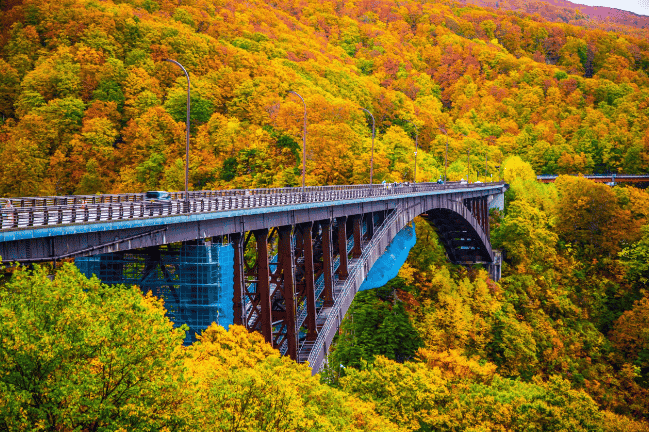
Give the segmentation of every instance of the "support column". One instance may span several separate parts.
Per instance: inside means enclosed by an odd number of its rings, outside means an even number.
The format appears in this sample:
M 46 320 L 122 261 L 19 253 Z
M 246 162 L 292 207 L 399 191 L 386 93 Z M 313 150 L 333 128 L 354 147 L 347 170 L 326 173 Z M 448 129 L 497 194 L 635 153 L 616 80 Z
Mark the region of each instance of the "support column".
M 260 322 L 260 326 L 261 332 L 267 342 L 273 344 L 272 322 L 269 275 L 270 277 L 268 249 L 267 244 L 269 230 L 265 228 L 253 232 L 257 245 L 257 290 L 260 300 L 259 302 L 261 311 Z
M 333 290 L 333 258 L 332 239 L 331 220 L 324 220 L 320 222 L 322 230 L 322 243 L 324 284 L 323 296 L 324 300 L 324 307 L 330 307 L 334 305 Z
M 313 246 L 312 229 L 313 225 L 312 221 L 307 223 L 301 224 L 303 234 L 304 250 L 304 261 L 305 279 L 307 315 L 306 319 L 307 335 L 307 340 L 314 340 L 317 338 L 316 317 L 316 311 L 314 277 L 313 252 Z
M 354 245 L 352 250 L 352 254 L 353 258 L 360 258 L 362 254 L 362 215 L 355 215 L 352 217 L 353 229 Z
M 481 205 L 483 224 L 483 230 L 484 230 L 487 235 L 488 233 L 488 228 L 487 230 L 488 224 L 488 209 L 486 199 L 486 197 L 482 197 L 481 200 Z
M 230 235 L 230 239 L 234 250 L 234 261 L 233 312 L 233 323 L 237 325 L 246 325 L 244 318 L 244 312 L 243 293 L 245 290 L 244 277 L 245 279 L 244 266 L 244 237 L 243 233 L 235 233 Z
M 490 228 L 489 209 L 488 198 L 486 197 L 484 198 L 485 218 L 485 232 L 489 237 L 490 233 Z
M 366 237 L 368 241 L 372 239 L 374 235 L 374 213 L 372 212 L 368 212 L 370 213 L 365 214 L 365 222 L 367 226 Z
M 346 226 L 347 220 L 347 216 L 342 216 L 337 218 L 336 217 L 338 227 L 337 232 L 339 260 L 339 267 L 337 271 L 340 280 L 346 280 L 349 274 L 348 269 L 347 242 Z
M 278 228 L 278 246 L 279 260 L 282 270 L 282 289 L 285 305 L 285 319 L 287 344 L 288 348 L 287 353 L 292 359 L 297 360 L 297 343 L 298 333 L 296 330 L 296 317 L 294 267 L 294 256 L 291 241 L 292 226 L 283 226 Z

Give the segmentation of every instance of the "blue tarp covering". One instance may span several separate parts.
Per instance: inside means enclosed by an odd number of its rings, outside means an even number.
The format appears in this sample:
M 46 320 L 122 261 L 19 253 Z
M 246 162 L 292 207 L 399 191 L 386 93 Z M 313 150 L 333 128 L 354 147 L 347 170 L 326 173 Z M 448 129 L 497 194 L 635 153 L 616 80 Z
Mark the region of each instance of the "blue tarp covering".
M 231 244 L 224 245 L 184 245 L 180 247 L 164 247 L 160 249 L 158 257 L 150 256 L 144 251 L 131 251 L 121 254 L 104 254 L 75 259 L 75 265 L 88 277 L 95 275 L 103 282 L 109 284 L 138 285 L 144 294 L 151 291 L 155 296 L 163 299 L 167 314 L 176 326 L 183 324 L 190 326 L 185 343 L 192 343 L 196 335 L 215 322 L 227 329 L 233 322 L 233 267 L 234 250 Z
M 411 249 L 416 244 L 416 237 L 414 221 L 411 226 L 407 226 L 402 229 L 393 240 L 386 250 L 384 254 L 378 259 L 370 270 L 368 276 L 359 289 L 360 291 L 377 288 L 383 286 L 390 280 L 397 276 L 399 270 L 406 260 Z

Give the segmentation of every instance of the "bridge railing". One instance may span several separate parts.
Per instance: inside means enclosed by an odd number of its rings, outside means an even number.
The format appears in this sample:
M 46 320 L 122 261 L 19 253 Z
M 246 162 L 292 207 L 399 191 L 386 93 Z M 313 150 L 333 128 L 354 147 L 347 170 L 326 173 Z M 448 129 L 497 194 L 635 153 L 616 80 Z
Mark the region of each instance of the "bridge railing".
M 435 183 L 399 184 L 378 185 L 320 186 L 301 188 L 279 188 L 240 190 L 202 191 L 191 192 L 187 203 L 182 197 L 183 193 L 173 193 L 171 202 L 150 202 L 144 199 L 145 194 L 134 194 L 87 196 L 16 198 L 4 199 L 11 201 L 11 206 L 5 205 L 0 211 L 0 230 L 33 227 L 78 224 L 103 221 L 116 221 L 133 219 L 180 215 L 195 213 L 226 211 L 264 207 L 272 207 L 311 203 L 379 197 L 395 196 L 420 192 L 472 188 L 504 184 L 505 183 L 473 183 L 469 184 L 449 183 L 443 185 Z
M 333 338 L 333 334 L 340 325 L 342 317 L 346 314 L 358 288 L 355 284 L 355 274 L 367 261 L 371 254 L 376 253 L 375 249 L 379 247 L 381 238 L 403 211 L 399 205 L 384 221 L 379 228 L 375 231 L 374 235 L 363 251 L 361 256 L 356 262 L 354 266 L 350 267 L 348 276 L 344 283 L 340 293 L 329 312 L 326 320 L 309 352 L 308 361 L 314 371 L 319 371 L 322 367 L 324 359 L 326 355 L 326 346 L 330 344 Z

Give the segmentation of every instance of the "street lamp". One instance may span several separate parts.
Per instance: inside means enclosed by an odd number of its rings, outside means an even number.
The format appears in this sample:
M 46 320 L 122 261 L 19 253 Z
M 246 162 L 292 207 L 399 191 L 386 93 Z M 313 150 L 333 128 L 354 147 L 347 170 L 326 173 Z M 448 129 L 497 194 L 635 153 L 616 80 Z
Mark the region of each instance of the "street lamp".
M 373 154 L 375 135 L 375 121 L 374 117 L 371 112 L 366 109 L 361 107 L 362 110 L 371 116 L 372 120 L 372 145 L 371 149 L 370 170 L 370 189 L 372 188 L 373 182 Z
M 494 144 L 493 143 L 494 136 L 490 136 L 486 138 L 487 144 L 485 152 L 485 181 L 487 180 L 488 174 L 488 154 L 490 146 L 490 145 Z
M 467 149 L 467 183 L 470 183 L 470 144 Z M 468 138 L 467 134 L 463 133 L 461 134 L 466 138 Z
M 443 132 L 446 136 L 445 158 L 445 166 L 444 179 L 444 183 L 448 182 L 447 181 L 447 176 L 448 156 L 448 136 L 445 126 L 444 128 L 440 127 L 438 129 Z
M 303 137 L 303 156 L 302 179 L 302 194 L 305 190 L 305 183 L 306 161 L 306 142 L 307 120 L 307 116 L 306 105 L 304 100 L 301 95 L 296 92 L 291 90 L 288 93 L 294 94 L 300 98 L 304 106 L 304 114 Z
M 178 62 L 172 59 L 162 59 L 165 61 L 173 63 L 180 67 L 184 73 L 186 77 L 187 81 L 187 100 L 186 107 L 187 105 L 186 120 L 186 147 L 185 170 L 185 182 L 184 203 L 184 207 L 183 212 L 189 212 L 188 185 L 188 175 L 189 153 L 190 129 L 190 79 L 188 73 L 184 67 Z
M 414 154 L 415 155 L 414 168 L 413 183 L 416 183 L 417 162 L 418 144 L 418 129 L 416 125 L 411 121 L 406 119 L 405 121 L 411 124 L 415 127 L 416 135 L 416 150 Z

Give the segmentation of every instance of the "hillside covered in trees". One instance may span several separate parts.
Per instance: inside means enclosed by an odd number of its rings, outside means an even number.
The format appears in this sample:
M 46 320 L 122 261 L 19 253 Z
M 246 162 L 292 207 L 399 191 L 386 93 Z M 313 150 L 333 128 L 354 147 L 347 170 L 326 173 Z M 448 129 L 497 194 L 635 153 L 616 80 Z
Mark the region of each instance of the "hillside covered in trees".
M 368 183 L 372 124 L 360 108 L 371 110 L 377 122 L 374 181 L 412 181 L 415 141 L 418 137 L 418 181 L 433 181 L 443 174 L 445 144 L 449 143 L 449 179 L 467 177 L 467 150 L 471 159 L 471 180 L 504 179 L 511 185 L 504 214 L 492 213 L 492 240 L 507 256 L 502 281 L 494 283 L 483 269 L 450 266 L 431 226 L 416 221 L 418 241 L 400 275 L 385 287 L 359 295 L 341 329 L 326 370 L 317 378 L 241 328 L 209 328 L 193 346 L 182 347 L 183 334 L 166 320 L 162 303 L 133 290 L 84 279 L 72 266 L 62 266 L 52 281 L 47 270 L 12 269 L 0 286 L 0 430 L 147 430 L 590 431 L 646 431 L 649 408 L 649 266 L 649 194 L 640 189 L 599 185 L 578 177 L 563 176 L 553 185 L 537 184 L 533 175 L 602 172 L 642 173 L 649 170 L 649 42 L 644 29 L 621 24 L 595 23 L 518 10 L 498 10 L 451 2 L 366 0 L 352 1 L 90 0 L 7 0 L 0 3 L 0 196 L 183 190 L 186 82 L 178 67 L 162 60 L 170 57 L 185 65 L 192 79 L 191 189 L 287 186 L 299 183 L 303 106 L 290 89 L 305 97 L 308 112 L 307 183 L 313 185 Z
M 435 180 L 442 171 L 446 138 L 440 127 L 448 133 L 450 179 L 466 176 L 467 150 L 472 160 L 472 177 L 497 175 L 505 156 L 517 153 L 539 173 L 644 172 L 649 166 L 647 118 L 649 51 L 647 38 L 547 21 L 540 16 L 450 3 L 419 1 L 300 1 L 292 2 L 183 0 L 179 1 L 54 1 L 28 0 L 5 2 L 0 17 L 0 113 L 3 121 L 0 131 L 0 193 L 4 196 L 139 191 L 150 189 L 183 189 L 185 80 L 178 67 L 162 60 L 173 57 L 186 67 L 192 79 L 191 180 L 192 189 L 295 185 L 299 174 L 302 119 L 301 100 L 287 92 L 294 89 L 304 97 L 308 109 L 307 182 L 314 185 L 369 182 L 370 125 L 361 107 L 374 113 L 378 133 L 374 157 L 376 180 L 411 180 L 414 162 L 415 135 L 418 131 L 420 180 Z

